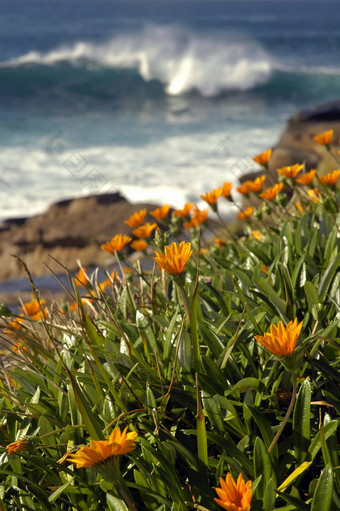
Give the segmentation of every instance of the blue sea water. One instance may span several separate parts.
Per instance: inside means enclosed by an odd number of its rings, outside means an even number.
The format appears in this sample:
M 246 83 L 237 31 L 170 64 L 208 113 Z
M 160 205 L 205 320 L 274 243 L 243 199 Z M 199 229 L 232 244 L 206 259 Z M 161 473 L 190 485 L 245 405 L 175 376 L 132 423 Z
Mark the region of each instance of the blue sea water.
M 51 203 L 62 198 L 119 190 L 131 201 L 168 202 L 181 208 L 186 200 L 198 201 L 200 194 L 230 179 L 236 184 L 238 176 L 255 168 L 250 157 L 275 144 L 289 116 L 298 110 L 340 97 L 340 10 L 338 1 L 282 0 L 251 1 L 157 0 L 0 0 L 0 219 L 43 211 Z

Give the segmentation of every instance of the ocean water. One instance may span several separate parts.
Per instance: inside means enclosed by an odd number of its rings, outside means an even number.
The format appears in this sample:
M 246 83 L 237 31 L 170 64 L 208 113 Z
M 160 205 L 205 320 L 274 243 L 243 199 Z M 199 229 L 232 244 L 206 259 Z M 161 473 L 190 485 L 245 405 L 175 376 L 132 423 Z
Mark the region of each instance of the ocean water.
M 113 0 L 0 0 L 0 219 L 38 213 L 58 199 L 119 190 L 131 201 L 167 202 L 181 208 L 186 200 L 199 202 L 199 195 L 228 180 L 236 184 L 240 175 L 256 168 L 250 157 L 275 144 L 289 117 L 298 110 L 323 102 L 338 99 L 340 95 L 340 9 L 337 1 L 281 0 L 255 1 Z

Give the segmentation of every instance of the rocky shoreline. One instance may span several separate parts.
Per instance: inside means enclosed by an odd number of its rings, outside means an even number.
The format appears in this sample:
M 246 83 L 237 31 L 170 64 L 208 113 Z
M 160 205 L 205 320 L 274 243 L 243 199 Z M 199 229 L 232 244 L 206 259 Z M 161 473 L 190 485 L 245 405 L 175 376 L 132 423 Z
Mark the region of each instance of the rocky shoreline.
M 50 272 L 58 274 L 64 272 L 61 264 L 72 271 L 77 269 L 77 259 L 86 267 L 106 267 L 112 263 L 112 256 L 107 252 L 101 250 L 99 246 L 113 237 L 116 233 L 130 234 L 131 230 L 124 222 L 131 214 L 143 208 L 150 210 L 157 208 L 154 204 L 145 203 L 131 204 L 120 193 L 116 192 L 60 201 L 50 206 L 45 213 L 26 218 L 10 219 L 3 222 L 0 232 L 0 301 L 12 302 L 10 296 L 14 293 L 25 296 L 30 290 L 24 267 L 17 258 L 24 261 L 33 277 L 37 278 L 37 285 L 40 289 L 39 281 L 50 289 L 54 278 Z M 42 278 L 50 274 L 50 279 Z
M 4 221 L 0 229 L 0 284 L 0 301 L 16 282 L 11 279 L 18 279 L 25 276 L 25 271 L 15 255 L 25 262 L 34 277 L 40 277 L 51 272 L 60 273 L 61 267 L 57 261 L 74 271 L 77 267 L 76 263 L 79 259 L 84 266 L 106 266 L 112 262 L 112 257 L 106 252 L 100 250 L 100 245 L 117 233 L 128 234 L 131 230 L 124 222 L 131 214 L 143 208 L 154 209 L 156 205 L 144 203 L 130 204 L 118 191 L 117 193 L 105 194 L 60 201 L 50 206 L 45 213 L 28 218 L 11 219 Z M 339 145 L 340 131 L 340 100 L 334 102 L 318 106 L 296 114 L 288 120 L 288 125 L 274 148 L 269 164 L 269 171 L 273 182 L 276 180 L 276 169 L 285 165 L 289 165 L 299 162 L 305 162 L 307 169 L 319 167 L 323 165 L 336 167 L 335 161 L 327 162 L 328 155 L 324 148 L 315 143 L 313 137 L 322 131 L 333 129 L 335 133 L 333 137 L 332 146 L 336 152 L 340 149 Z M 242 176 L 241 181 L 251 176 Z M 254 172 L 252 178 L 260 172 Z

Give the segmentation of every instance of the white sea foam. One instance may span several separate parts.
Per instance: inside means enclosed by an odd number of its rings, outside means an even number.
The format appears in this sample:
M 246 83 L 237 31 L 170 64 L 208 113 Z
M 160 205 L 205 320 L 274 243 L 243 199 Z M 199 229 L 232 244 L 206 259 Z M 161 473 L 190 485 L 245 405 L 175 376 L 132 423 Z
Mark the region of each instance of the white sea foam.
M 113 68 L 136 68 L 146 82 L 155 79 L 164 84 L 166 91 L 169 95 L 179 95 L 194 89 L 198 90 L 204 96 L 213 96 L 224 90 L 247 90 L 266 82 L 271 74 L 272 65 L 269 56 L 257 42 L 230 34 L 224 36 L 220 35 L 196 34 L 180 27 L 168 26 L 150 26 L 140 32 L 124 35 L 118 35 L 107 42 L 98 44 L 80 41 L 71 46 L 62 46 L 46 53 L 34 51 L 2 63 L 1 66 L 42 65 L 53 65 L 66 61 L 74 65 L 85 64 L 90 68 L 94 66 L 103 66 Z
M 18 147 L 4 147 L 0 152 L 0 168 L 2 169 L 0 193 L 0 219 L 39 213 L 45 210 L 48 205 L 60 199 L 119 190 L 128 199 L 133 202 L 147 201 L 155 204 L 168 203 L 180 209 L 186 201 L 196 202 L 200 207 L 207 206 L 200 198 L 200 194 L 220 185 L 225 181 L 232 181 L 233 185 L 237 185 L 239 176 L 256 168 L 250 157 L 263 149 L 263 139 L 269 145 L 274 143 L 277 135 L 270 130 L 257 128 L 249 131 L 249 143 L 245 149 L 242 141 L 236 136 L 226 138 L 224 133 L 207 134 L 203 133 L 169 137 L 157 142 L 140 146 L 108 146 L 81 148 L 61 146 L 56 139 L 52 144 L 50 139 L 42 140 L 38 149 Z M 224 211 L 228 210 L 226 201 Z

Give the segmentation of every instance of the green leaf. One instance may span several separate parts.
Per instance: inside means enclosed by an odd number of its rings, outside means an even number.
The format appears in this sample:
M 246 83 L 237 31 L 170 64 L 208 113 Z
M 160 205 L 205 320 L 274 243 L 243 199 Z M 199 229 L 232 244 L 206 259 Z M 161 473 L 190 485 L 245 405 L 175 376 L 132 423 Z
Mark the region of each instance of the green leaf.
M 296 460 L 299 465 L 305 460 L 310 444 L 310 413 L 311 391 L 310 381 L 306 378 L 300 388 L 300 389 L 294 409 L 293 418 L 293 428 L 294 450 L 294 455 Z
M 264 494 L 263 503 L 263 511 L 268 511 L 272 510 L 276 499 L 276 496 L 275 489 L 277 485 L 275 475 L 273 475 L 269 480 L 266 486 Z
M 150 319 L 144 314 L 139 310 L 137 310 L 136 315 L 136 323 L 139 331 L 147 346 L 150 353 L 158 352 L 158 347 L 156 338 L 153 330 L 150 325 Z
M 108 509 L 111 511 L 129 511 L 129 510 L 124 501 L 112 495 L 108 494 L 107 495 L 107 499 Z
M 261 500 L 263 499 L 265 490 L 270 479 L 272 475 L 272 468 L 271 461 L 264 443 L 260 437 L 256 437 L 254 445 L 254 468 L 255 478 L 262 476 L 262 478 L 257 487 L 256 493 L 257 497 Z
M 304 288 L 308 303 L 308 307 L 315 321 L 318 319 L 319 303 L 319 297 L 317 291 L 315 287 L 310 281 L 306 281 L 304 285 Z
M 266 296 L 276 310 L 284 321 L 286 320 L 286 311 L 287 305 L 285 301 L 277 295 L 273 288 L 267 279 L 266 280 L 258 277 L 254 277 L 254 281 L 256 285 Z
M 326 297 L 327 293 L 327 292 L 338 269 L 340 264 L 340 254 L 338 254 L 328 267 L 323 276 L 320 283 L 318 291 L 318 294 L 320 298 L 320 302 L 323 303 Z
M 102 432 L 103 426 L 97 416 L 93 413 L 82 392 L 77 382 L 71 373 L 67 370 L 68 374 L 72 388 L 75 401 L 77 407 L 83 420 L 87 430 L 92 439 L 97 440 L 103 440 L 104 436 Z
M 334 483 L 334 479 L 333 468 L 328 464 L 323 470 L 321 474 L 314 493 L 312 502 L 311 511 L 331 511 L 332 500 L 332 496 Z
M 245 408 L 250 411 L 255 421 L 261 432 L 263 440 L 267 449 L 268 449 L 274 437 L 271 427 L 269 423 L 262 413 L 261 413 L 254 407 L 250 405 L 244 404 Z M 274 461 L 274 466 L 276 466 L 278 458 L 278 448 L 276 444 L 272 452 L 272 458 Z
M 72 484 L 73 484 L 75 477 L 71 478 L 70 479 L 68 482 L 61 486 L 50 495 L 48 499 L 50 503 L 54 503 L 64 491 L 65 490 Z
M 90 318 L 87 313 L 83 310 L 82 316 L 83 322 L 87 336 L 93 345 L 98 346 L 104 345 L 105 341 L 105 338 L 97 332 Z
M 310 445 L 308 450 L 309 454 L 310 455 L 312 460 L 314 459 L 321 447 L 321 438 L 320 433 L 319 431 L 313 439 Z M 329 422 L 323 427 L 323 435 L 326 440 L 337 431 L 339 424 L 337 420 L 333 420 Z
M 304 462 L 295 469 L 283 482 L 278 488 L 279 491 L 283 492 L 292 484 L 294 480 L 309 468 L 312 463 L 312 461 L 308 462 Z

